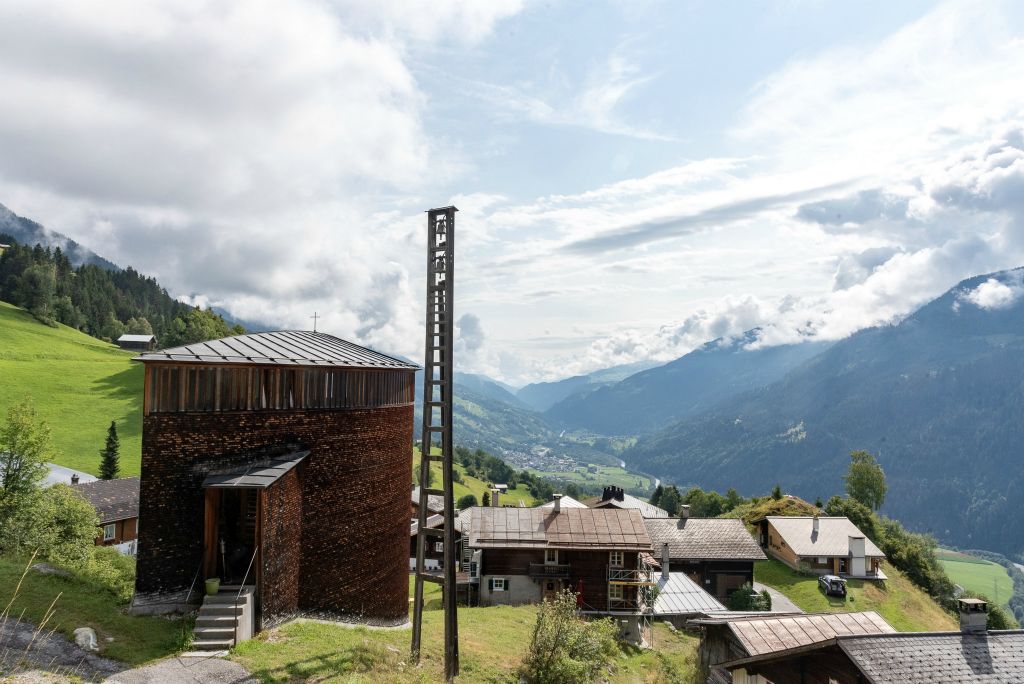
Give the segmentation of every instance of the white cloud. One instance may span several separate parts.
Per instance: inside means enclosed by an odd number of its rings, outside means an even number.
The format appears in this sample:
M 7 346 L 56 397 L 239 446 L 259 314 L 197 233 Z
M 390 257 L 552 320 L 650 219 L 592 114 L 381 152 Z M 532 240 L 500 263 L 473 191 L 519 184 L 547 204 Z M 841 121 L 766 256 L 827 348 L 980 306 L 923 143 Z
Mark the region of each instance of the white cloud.
M 1008 284 L 994 278 L 990 278 L 974 289 L 964 293 L 958 298 L 962 301 L 967 301 L 982 309 L 991 310 L 1006 309 L 1011 307 L 1024 293 L 1024 285 L 1018 280 Z

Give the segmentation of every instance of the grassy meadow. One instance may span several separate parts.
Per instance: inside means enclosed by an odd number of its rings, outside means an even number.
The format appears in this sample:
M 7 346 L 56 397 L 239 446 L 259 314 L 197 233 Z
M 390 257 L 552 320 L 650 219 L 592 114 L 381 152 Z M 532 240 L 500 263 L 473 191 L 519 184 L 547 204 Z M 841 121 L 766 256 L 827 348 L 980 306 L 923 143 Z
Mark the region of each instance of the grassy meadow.
M 121 469 L 124 476 L 139 474 L 141 451 L 141 408 L 143 373 L 141 364 L 130 362 L 132 354 L 63 325 L 53 328 L 40 323 L 25 311 L 0 301 L 0 415 L 5 415 L 8 407 L 30 396 L 39 414 L 51 427 L 55 452 L 51 460 L 55 463 L 97 475 L 100 461 L 99 451 L 103 447 L 110 422 L 116 420 L 121 444 Z
M 533 469 L 529 469 L 531 473 L 556 481 L 570 483 L 588 487 L 592 489 L 612 485 L 618 486 L 630 492 L 648 492 L 653 489 L 653 481 L 650 477 L 630 472 L 618 466 L 596 465 L 597 472 L 578 472 L 542 471 Z M 586 466 L 581 466 L 582 470 L 586 470 Z
M 428 583 L 426 589 L 421 663 L 417 667 L 409 663 L 410 628 L 377 629 L 307 621 L 292 622 L 238 646 L 230 656 L 263 682 L 274 683 L 294 681 L 419 683 L 443 681 L 443 624 L 439 588 Z M 529 645 L 537 611 L 536 606 L 459 608 L 459 643 L 461 670 L 458 681 L 480 683 L 519 682 L 517 669 Z M 622 646 L 606 679 L 614 683 L 667 683 L 689 681 L 695 672 L 697 638 L 673 632 L 659 622 L 654 628 L 655 651 Z
M 1013 582 L 1004 566 L 980 558 L 955 551 L 940 548 L 937 552 L 937 558 L 952 581 L 968 590 L 984 595 L 997 604 L 1006 605 L 1013 593 Z
M 802 574 L 775 560 L 755 564 L 755 580 L 778 590 L 806 612 L 845 612 L 876 611 L 899 631 L 946 631 L 959 629 L 957 620 L 944 610 L 930 597 L 917 587 L 898 570 L 890 565 L 883 567 L 889 578 L 884 583 L 850 579 L 847 584 L 848 593 L 846 598 L 827 596 L 819 589 L 817 576 Z
M 26 575 L 27 559 L 0 556 L 0 607 L 9 606 L 9 619 L 23 617 L 38 626 L 53 604 L 53 614 L 47 624 L 47 630 L 54 629 L 73 641 L 75 628 L 90 626 L 96 631 L 100 655 L 134 665 L 157 659 L 180 651 L 191 631 L 191 622 L 161 617 L 137 617 L 127 615 L 111 594 L 95 584 L 74 575 L 67 577 L 30 571 Z

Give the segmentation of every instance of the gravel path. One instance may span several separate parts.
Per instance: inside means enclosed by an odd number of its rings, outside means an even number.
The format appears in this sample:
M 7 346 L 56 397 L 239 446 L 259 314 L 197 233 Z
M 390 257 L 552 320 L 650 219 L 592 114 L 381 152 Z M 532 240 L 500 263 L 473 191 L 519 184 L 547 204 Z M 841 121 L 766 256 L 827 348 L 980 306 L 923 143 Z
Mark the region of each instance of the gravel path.
M 759 593 L 763 590 L 767 590 L 771 597 L 772 601 L 772 612 L 781 612 L 804 613 L 804 611 L 791 601 L 779 591 L 771 587 L 755 582 L 752 588 Z
M 169 658 L 148 666 L 115 674 L 106 680 L 109 684 L 258 684 L 258 680 L 254 678 L 241 666 L 236 663 L 216 657 L 198 657 L 193 656 Z

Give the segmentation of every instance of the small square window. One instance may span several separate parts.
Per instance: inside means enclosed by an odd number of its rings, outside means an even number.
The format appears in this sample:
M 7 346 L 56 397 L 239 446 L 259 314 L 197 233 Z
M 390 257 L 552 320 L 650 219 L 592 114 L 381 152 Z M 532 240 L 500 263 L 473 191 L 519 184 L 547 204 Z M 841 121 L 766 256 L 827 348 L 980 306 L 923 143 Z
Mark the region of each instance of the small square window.
M 116 523 L 111 523 L 103 526 L 103 541 L 110 541 L 114 539 L 116 535 Z
M 444 543 L 439 541 L 435 543 L 435 552 L 439 553 L 443 553 L 444 549 Z
M 613 585 L 615 584 L 609 586 L 609 599 L 621 601 L 623 598 L 623 585 Z
M 624 564 L 624 552 L 620 551 L 611 551 L 609 563 L 611 568 L 622 568 Z
M 492 586 L 492 591 L 497 592 L 502 592 L 507 591 L 507 587 L 508 581 L 506 578 L 495 578 L 491 580 Z
M 558 564 L 558 549 L 545 549 L 545 564 L 550 565 L 554 565 Z

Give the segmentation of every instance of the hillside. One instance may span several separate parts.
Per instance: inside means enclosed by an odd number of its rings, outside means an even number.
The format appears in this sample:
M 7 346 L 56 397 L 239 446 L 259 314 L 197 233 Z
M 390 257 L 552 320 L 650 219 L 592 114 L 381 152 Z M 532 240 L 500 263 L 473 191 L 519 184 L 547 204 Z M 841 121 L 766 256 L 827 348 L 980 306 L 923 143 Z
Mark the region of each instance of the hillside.
M 882 511 L 916 529 L 960 545 L 994 549 L 1013 556 L 1024 547 L 1024 541 L 1016 517 L 1024 502 L 1024 473 L 1018 465 L 1024 434 L 1024 298 L 1004 299 L 999 307 L 982 308 L 973 302 L 980 287 L 1012 293 L 1019 290 L 1022 270 L 967 279 L 896 326 L 864 330 L 840 342 L 790 372 L 773 385 L 732 398 L 712 410 L 681 421 L 640 442 L 623 456 L 630 464 L 652 474 L 709 488 L 735 487 L 746 492 L 758 492 L 766 482 L 784 482 L 788 490 L 811 500 L 840 492 L 850 450 L 865 449 L 877 454 L 889 481 L 890 495 Z
M 140 364 L 132 363 L 130 353 L 62 325 L 54 328 L 41 324 L 26 312 L 0 301 L 0 410 L 5 415 L 8 407 L 28 396 L 32 397 L 40 415 L 52 428 L 54 445 L 57 451 L 54 462 L 98 475 L 99 457 L 111 419 L 116 421 L 121 444 L 121 468 L 124 475 L 138 475 L 141 453 L 141 405 L 143 370 Z
M 806 612 L 841 612 L 876 611 L 899 631 L 949 631 L 958 629 L 957 621 L 925 593 L 915 586 L 898 570 L 889 565 L 884 568 L 889 579 L 883 583 L 860 580 L 847 580 L 848 595 L 844 598 L 825 596 L 818 586 L 817 577 L 799 573 L 775 560 L 755 564 L 755 580 L 778 590 Z
M 828 348 L 826 343 L 808 343 L 747 350 L 748 345 L 756 340 L 757 331 L 751 331 L 741 338 L 714 340 L 670 363 L 640 372 L 612 385 L 595 385 L 595 389 L 575 393 L 549 408 L 544 415 L 552 424 L 572 428 L 582 428 L 606 435 L 634 435 L 654 432 L 679 419 L 699 413 L 735 395 L 776 381 L 789 371 Z
M 0 235 L 5 235 L 25 245 L 41 244 L 45 247 L 60 248 L 74 266 L 89 264 L 94 265 L 106 270 L 119 270 L 118 266 L 61 233 L 48 230 L 38 223 L 27 218 L 19 216 L 0 203 Z M 6 242 L 1 238 L 0 242 Z
M 992 601 L 1005 606 L 1013 594 L 1013 581 L 1004 567 L 996 563 L 961 552 L 944 549 L 939 549 L 936 554 L 939 561 L 952 581 L 966 589 L 986 596 Z

